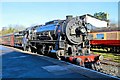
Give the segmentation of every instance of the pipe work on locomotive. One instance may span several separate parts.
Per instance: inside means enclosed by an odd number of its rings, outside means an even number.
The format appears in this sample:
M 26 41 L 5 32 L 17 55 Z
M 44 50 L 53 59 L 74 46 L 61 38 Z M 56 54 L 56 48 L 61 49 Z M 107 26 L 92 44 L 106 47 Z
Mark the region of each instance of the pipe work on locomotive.
M 100 63 L 100 60 L 102 60 L 102 56 L 98 55 L 91 54 L 90 49 L 90 40 L 93 38 L 88 34 L 90 31 L 89 27 L 88 29 L 88 24 L 84 16 L 78 16 L 74 17 L 70 15 L 65 17 L 67 18 L 64 20 L 56 20 L 50 21 L 45 23 L 45 25 L 41 25 L 35 26 L 28 28 L 22 32 L 24 35 L 22 39 L 23 39 L 22 43 L 21 44 L 24 50 L 27 50 L 38 54 L 51 56 L 56 58 L 60 60 L 68 61 L 72 63 L 74 63 L 78 65 L 88 67 L 90 65 L 95 67 L 95 65 Z M 15 37 L 14 39 L 16 39 Z

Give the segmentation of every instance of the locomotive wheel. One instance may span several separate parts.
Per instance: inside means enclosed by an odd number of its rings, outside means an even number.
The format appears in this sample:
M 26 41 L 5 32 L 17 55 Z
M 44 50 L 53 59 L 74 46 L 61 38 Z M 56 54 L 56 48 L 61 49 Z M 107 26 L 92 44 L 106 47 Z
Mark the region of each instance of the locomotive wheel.
M 71 55 L 72 55 L 72 48 L 70 47 L 68 47 L 68 54 Z
M 94 71 L 95 69 L 95 64 L 93 63 L 91 63 L 91 67 Z
M 48 53 L 48 49 L 47 49 L 46 45 L 40 45 L 42 46 L 38 46 L 37 49 L 37 54 L 39 54 L 44 55 Z
M 64 55 L 64 50 L 58 50 L 56 54 L 57 59 L 61 60 L 61 57 L 65 56 Z
M 41 48 L 38 48 L 37 46 L 37 54 L 41 54 Z
M 33 47 L 29 46 L 28 49 L 29 52 L 36 53 L 36 49 Z
M 46 54 L 45 53 L 45 45 L 43 45 L 43 46 L 40 50 L 42 55 Z
M 61 60 L 60 55 L 60 50 L 58 50 L 56 54 L 57 59 L 60 60 Z
M 76 58 L 76 64 L 80 66 L 83 66 L 84 68 L 85 65 L 81 58 Z
M 102 71 L 102 66 L 100 62 L 96 62 L 98 63 L 94 63 L 95 70 L 98 71 Z
M 99 71 L 98 70 L 98 65 L 94 63 L 90 62 L 86 62 L 85 65 L 85 67 L 91 69 Z
M 26 44 L 23 44 L 23 51 L 26 51 L 27 49 L 27 48 Z
M 30 46 L 28 48 L 29 53 L 30 52 L 32 52 L 32 50 Z
M 43 45 L 44 46 L 40 49 L 41 51 L 42 56 L 43 55 L 47 55 L 49 51 L 49 46 Z

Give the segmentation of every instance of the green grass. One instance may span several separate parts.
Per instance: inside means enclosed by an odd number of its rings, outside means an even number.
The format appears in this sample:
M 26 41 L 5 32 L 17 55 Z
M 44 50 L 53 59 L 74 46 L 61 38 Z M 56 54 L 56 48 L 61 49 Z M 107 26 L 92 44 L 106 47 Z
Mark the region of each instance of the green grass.
M 115 62 L 120 63 L 120 54 L 110 53 L 106 53 L 96 52 L 92 52 L 95 54 L 99 54 L 103 56 L 105 60 L 109 60 Z

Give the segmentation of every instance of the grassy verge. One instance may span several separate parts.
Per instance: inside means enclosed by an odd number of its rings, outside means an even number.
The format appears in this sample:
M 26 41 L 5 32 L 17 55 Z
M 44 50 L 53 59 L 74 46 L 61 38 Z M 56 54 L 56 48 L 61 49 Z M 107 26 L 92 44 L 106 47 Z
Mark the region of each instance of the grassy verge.
M 106 53 L 96 52 L 92 52 L 95 54 L 99 54 L 103 56 L 105 60 L 109 60 L 115 62 L 120 63 L 120 54 L 110 53 Z

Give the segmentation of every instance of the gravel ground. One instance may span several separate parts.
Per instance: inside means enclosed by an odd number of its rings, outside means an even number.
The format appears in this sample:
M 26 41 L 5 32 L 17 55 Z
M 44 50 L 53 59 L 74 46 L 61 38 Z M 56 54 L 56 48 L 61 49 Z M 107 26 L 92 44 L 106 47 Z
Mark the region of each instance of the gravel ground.
M 108 62 L 102 63 L 101 64 L 102 69 L 101 72 L 115 76 L 120 77 L 120 67 L 118 63 L 107 61 Z M 112 64 L 114 63 L 115 65 Z M 116 64 L 117 64 L 117 65 L 116 66 Z

